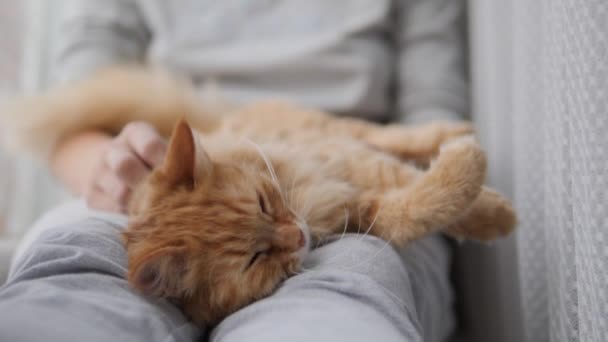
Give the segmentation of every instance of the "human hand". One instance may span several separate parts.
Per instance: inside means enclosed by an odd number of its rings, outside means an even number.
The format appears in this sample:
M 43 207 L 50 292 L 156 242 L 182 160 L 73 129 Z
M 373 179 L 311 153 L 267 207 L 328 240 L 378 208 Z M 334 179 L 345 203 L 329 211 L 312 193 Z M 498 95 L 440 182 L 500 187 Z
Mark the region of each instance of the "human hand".
M 135 186 L 155 167 L 161 164 L 166 152 L 167 144 L 164 138 L 156 131 L 154 127 L 144 122 L 131 122 L 125 126 L 119 135 L 107 142 L 92 173 L 85 192 L 86 201 L 88 206 L 95 209 L 117 212 L 126 212 L 128 201 Z

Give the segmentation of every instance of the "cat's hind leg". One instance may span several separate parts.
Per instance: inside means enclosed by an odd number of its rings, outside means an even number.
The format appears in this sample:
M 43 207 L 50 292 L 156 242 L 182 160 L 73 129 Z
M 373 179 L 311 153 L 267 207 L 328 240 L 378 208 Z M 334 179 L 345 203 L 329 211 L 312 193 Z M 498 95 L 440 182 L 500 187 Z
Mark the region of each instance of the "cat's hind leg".
M 364 192 L 359 199 L 359 205 L 364 207 L 364 221 L 370 225 L 369 233 L 399 245 L 402 245 L 457 222 L 467 211 L 481 192 L 486 170 L 486 156 L 472 137 L 462 137 L 454 140 L 441 147 L 438 158 L 427 171 L 421 174 L 408 187 L 380 191 L 372 189 Z
M 495 191 L 484 186 L 481 193 L 473 203 L 467 213 L 457 222 L 446 229 L 445 233 L 457 239 L 472 239 L 482 241 L 489 241 L 508 234 L 514 230 L 517 221 L 515 211 L 507 199 Z

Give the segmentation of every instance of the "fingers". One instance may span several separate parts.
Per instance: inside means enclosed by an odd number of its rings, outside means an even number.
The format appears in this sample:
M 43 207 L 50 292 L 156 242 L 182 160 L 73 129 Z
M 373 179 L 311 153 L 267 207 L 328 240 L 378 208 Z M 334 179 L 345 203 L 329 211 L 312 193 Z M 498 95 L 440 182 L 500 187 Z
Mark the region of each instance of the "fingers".
M 142 122 L 132 122 L 124 128 L 121 134 L 135 153 L 138 156 L 146 163 L 148 167 L 153 168 L 161 164 L 164 158 L 167 147 L 166 143 L 162 136 L 149 124 Z
M 85 194 L 86 201 L 88 206 L 95 209 L 116 212 L 126 212 L 127 205 L 131 194 L 131 187 L 109 168 L 106 162 L 102 159 L 99 164 Z
M 117 212 L 126 212 L 128 202 L 133 190 L 152 169 L 162 163 L 166 149 L 166 142 L 151 125 L 141 122 L 135 122 L 127 125 L 123 130 L 103 151 L 89 183 L 85 196 L 88 206 L 96 209 Z
M 131 187 L 121 179 L 114 173 L 108 170 L 104 172 L 100 172 L 98 179 L 96 183 L 96 187 L 108 197 L 117 202 L 122 206 L 126 206 L 128 200 L 132 191 L 132 187 Z
M 127 145 L 119 142 L 113 142 L 105 154 L 105 158 L 104 163 L 99 167 L 104 168 L 99 172 L 113 174 L 116 178 L 130 187 L 136 186 L 145 176 L 151 170 L 134 153 Z

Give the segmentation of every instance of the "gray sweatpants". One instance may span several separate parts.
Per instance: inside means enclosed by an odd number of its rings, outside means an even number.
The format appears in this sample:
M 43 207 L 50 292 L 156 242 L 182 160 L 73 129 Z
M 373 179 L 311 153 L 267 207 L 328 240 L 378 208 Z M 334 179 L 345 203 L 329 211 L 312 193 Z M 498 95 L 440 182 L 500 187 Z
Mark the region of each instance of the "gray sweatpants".
M 377 238 L 358 235 L 347 235 L 312 252 L 305 264 L 306 271 L 286 281 L 276 293 L 235 313 L 213 329 L 198 329 L 188 322 L 176 308 L 166 301 L 148 299 L 131 290 L 124 279 L 126 260 L 119 234 L 126 224 L 125 217 L 88 212 L 81 203 L 74 203 L 52 212 L 38 224 L 18 252 L 7 283 L 0 290 L 0 341 L 87 341 L 91 342 L 182 341 L 262 341 L 266 342 L 283 341 L 384 341 L 441 341 L 446 339 L 453 327 L 452 295 L 448 274 L 450 257 L 449 248 L 441 237 L 434 236 L 418 242 L 399 252 Z

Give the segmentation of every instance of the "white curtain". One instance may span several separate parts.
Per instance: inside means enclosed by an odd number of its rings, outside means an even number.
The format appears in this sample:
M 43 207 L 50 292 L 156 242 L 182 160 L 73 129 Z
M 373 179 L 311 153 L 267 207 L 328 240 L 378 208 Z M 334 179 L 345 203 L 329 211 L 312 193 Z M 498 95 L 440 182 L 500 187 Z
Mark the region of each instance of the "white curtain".
M 494 293 L 511 303 L 497 308 L 504 315 L 522 313 L 521 319 L 497 323 L 493 326 L 522 327 L 522 337 L 511 341 L 608 342 L 608 0 L 521 0 L 501 1 L 473 0 L 471 4 L 473 39 L 473 71 L 475 83 L 475 116 L 480 126 L 493 158 L 492 179 L 513 195 L 521 219 L 516 241 L 517 253 L 512 255 L 518 263 L 519 292 L 515 283 L 513 289 Z M 503 266 L 509 262 L 503 259 L 497 265 Z M 497 161 L 496 155 L 506 157 Z
M 516 31 L 517 40 L 515 79 L 515 149 L 517 158 L 516 199 L 522 218 L 521 232 L 519 236 L 522 291 L 527 335 L 530 341 L 608 341 L 608 3 L 604 0 L 552 0 L 536 1 L 518 0 L 519 6 L 516 17 L 523 29 Z

